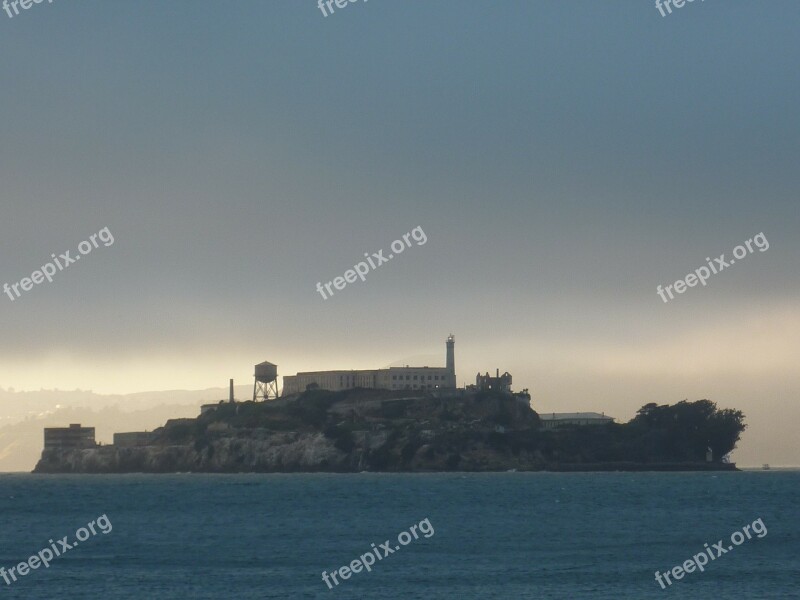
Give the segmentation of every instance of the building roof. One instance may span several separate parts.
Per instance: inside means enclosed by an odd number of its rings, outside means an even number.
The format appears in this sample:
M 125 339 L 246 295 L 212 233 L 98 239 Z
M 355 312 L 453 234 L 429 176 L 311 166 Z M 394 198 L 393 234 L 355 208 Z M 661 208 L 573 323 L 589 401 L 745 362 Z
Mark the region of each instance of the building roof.
M 614 418 L 600 413 L 592 412 L 584 412 L 582 413 L 538 413 L 541 420 L 612 420 Z

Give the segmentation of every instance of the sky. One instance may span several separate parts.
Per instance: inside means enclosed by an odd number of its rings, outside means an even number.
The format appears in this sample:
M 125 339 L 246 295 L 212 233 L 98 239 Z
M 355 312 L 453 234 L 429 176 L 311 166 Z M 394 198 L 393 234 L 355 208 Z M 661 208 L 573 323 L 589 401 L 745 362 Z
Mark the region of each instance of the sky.
M 444 364 L 445 336 L 455 334 L 458 383 L 473 383 L 477 371 L 510 371 L 516 389 L 529 388 L 534 409 L 543 412 L 598 411 L 627 422 L 644 403 L 707 399 L 744 411 L 749 426 L 733 458 L 741 463 L 800 465 L 794 427 L 800 416 L 800 285 L 798 281 L 800 161 L 799 4 L 793 0 L 693 2 L 665 17 L 649 1 L 357 1 L 324 17 L 313 0 L 117 2 L 55 0 L 0 20 L 0 283 L 16 284 L 46 263 L 107 227 L 113 239 L 14 299 L 0 294 L 0 388 L 18 390 L 79 389 L 108 394 L 214 387 L 251 382 L 254 364 L 268 359 L 284 376 L 301 370 L 378 368 L 426 357 L 431 367 Z M 769 244 L 665 303 L 656 292 L 761 232 Z M 315 286 L 331 281 L 418 227 L 427 238 L 324 299 Z

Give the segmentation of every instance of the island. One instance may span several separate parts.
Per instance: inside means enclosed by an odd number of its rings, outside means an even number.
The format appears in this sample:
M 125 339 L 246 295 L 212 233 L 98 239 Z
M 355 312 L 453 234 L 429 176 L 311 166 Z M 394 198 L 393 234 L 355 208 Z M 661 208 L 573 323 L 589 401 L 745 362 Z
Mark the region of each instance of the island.
M 742 411 L 719 408 L 709 400 L 682 401 L 672 405 L 645 404 L 628 423 L 617 423 L 608 417 L 584 420 L 551 418 L 532 409 L 527 391 L 514 393 L 506 390 L 393 390 L 357 388 L 333 392 L 310 385 L 304 392 L 263 402 L 222 402 L 205 408 L 196 419 L 173 419 L 154 431 L 117 434 L 114 445 L 95 445 L 93 428 L 62 429 L 65 439 L 89 442 L 55 444 L 46 444 L 34 473 L 243 473 L 352 472 L 542 471 L 737 470 L 727 459 L 745 428 Z

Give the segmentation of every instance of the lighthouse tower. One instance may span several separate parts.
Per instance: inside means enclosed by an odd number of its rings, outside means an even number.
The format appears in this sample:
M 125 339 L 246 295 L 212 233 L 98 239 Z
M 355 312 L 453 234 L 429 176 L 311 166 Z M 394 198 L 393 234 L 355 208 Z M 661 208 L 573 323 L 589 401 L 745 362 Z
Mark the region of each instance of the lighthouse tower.
M 455 338 L 452 333 L 446 338 L 446 368 L 450 377 L 450 382 L 453 388 L 457 387 L 456 383 L 454 349 Z

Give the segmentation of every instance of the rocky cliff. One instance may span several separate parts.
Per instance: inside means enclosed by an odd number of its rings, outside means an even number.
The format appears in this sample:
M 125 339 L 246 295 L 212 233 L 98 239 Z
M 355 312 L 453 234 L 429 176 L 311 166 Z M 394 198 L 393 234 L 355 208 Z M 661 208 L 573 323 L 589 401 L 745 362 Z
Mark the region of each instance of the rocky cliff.
M 409 392 L 402 393 L 367 390 L 333 393 L 317 390 L 294 398 L 268 403 L 222 404 L 216 409 L 195 419 L 172 420 L 156 431 L 151 445 L 135 447 L 102 446 L 90 449 L 45 449 L 34 471 L 41 473 L 198 472 L 354 472 L 366 470 L 404 471 L 413 470 L 497 470 L 542 468 L 542 459 L 532 454 L 513 456 L 499 448 L 491 436 L 507 429 L 509 433 L 538 426 L 538 416 L 530 409 L 528 397 L 508 394 L 453 393 L 440 395 L 408 396 Z

